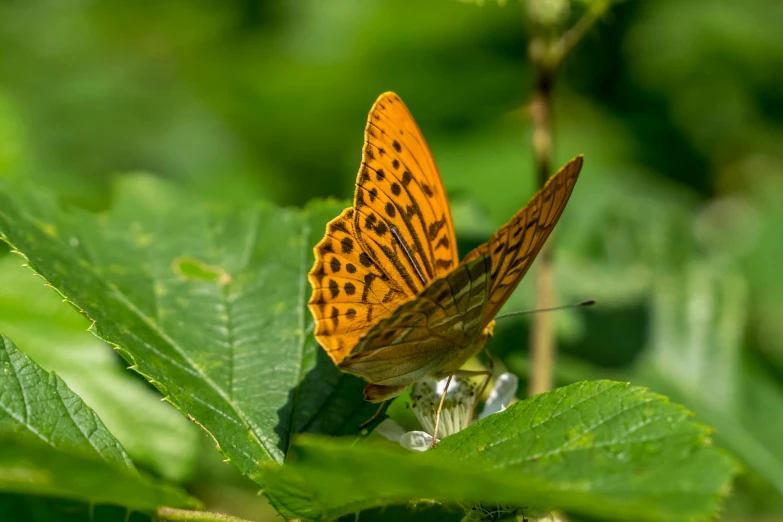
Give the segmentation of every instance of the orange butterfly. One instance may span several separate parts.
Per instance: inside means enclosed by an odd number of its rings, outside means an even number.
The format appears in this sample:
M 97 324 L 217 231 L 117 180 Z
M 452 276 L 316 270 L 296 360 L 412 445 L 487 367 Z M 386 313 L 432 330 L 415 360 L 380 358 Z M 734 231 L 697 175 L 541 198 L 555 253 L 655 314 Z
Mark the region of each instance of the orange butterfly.
M 481 351 L 494 326 L 494 317 L 522 279 L 556 224 L 572 192 L 583 162 L 579 155 L 559 170 L 534 197 L 488 240 L 459 262 L 454 228 L 446 193 L 431 153 L 415 121 L 399 97 L 391 92 L 381 95 L 369 113 L 361 164 L 353 204 L 327 225 L 325 237 L 314 247 L 316 261 L 308 276 L 314 291 L 308 305 L 315 319 L 315 337 L 340 370 L 366 379 L 365 398 L 371 402 L 382 402 L 400 395 L 408 386 L 429 375 L 438 379 L 455 374 L 466 361 Z

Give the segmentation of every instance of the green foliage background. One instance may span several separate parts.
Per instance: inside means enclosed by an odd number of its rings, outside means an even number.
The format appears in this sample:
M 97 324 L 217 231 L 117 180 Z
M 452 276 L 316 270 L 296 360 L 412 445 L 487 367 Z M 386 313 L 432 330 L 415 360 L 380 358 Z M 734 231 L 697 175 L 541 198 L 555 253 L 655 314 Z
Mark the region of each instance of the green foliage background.
M 56 194 L 59 204 L 103 212 L 130 195 L 139 171 L 167 179 L 194 197 L 230 207 L 264 200 L 298 207 L 317 197 L 349 198 L 358 165 L 363 125 L 370 105 L 381 91 L 394 90 L 406 101 L 431 145 L 448 190 L 463 252 L 482 241 L 526 201 L 535 187 L 527 106 L 533 83 L 521 6 L 414 0 L 96 2 L 33 1 L 0 2 L 0 174 L 11 181 L 30 180 Z M 783 76 L 783 10 L 772 1 L 655 0 L 619 2 L 576 49 L 561 72 L 555 94 L 557 164 L 579 153 L 586 154 L 583 175 L 555 236 L 558 302 L 597 298 L 596 309 L 557 315 L 560 346 L 558 384 L 605 378 L 647 385 L 694 410 L 699 420 L 716 427 L 714 438 L 745 465 L 722 516 L 728 521 L 783 518 L 783 274 Z M 96 412 L 142 470 L 186 485 L 207 507 L 256 520 L 273 519 L 248 482 L 218 459 L 212 440 L 165 402 L 102 342 L 83 332 L 90 325 L 5 252 L 0 262 L 0 329 L 45 370 L 55 370 Z M 527 370 L 527 319 L 514 319 L 498 326 L 491 348 L 507 368 L 524 377 Z M 509 311 L 532 306 L 532 277 L 505 307 Z M 4 503 L 25 504 L 25 498 L 5 496 Z M 574 2 L 572 20 L 584 6 Z

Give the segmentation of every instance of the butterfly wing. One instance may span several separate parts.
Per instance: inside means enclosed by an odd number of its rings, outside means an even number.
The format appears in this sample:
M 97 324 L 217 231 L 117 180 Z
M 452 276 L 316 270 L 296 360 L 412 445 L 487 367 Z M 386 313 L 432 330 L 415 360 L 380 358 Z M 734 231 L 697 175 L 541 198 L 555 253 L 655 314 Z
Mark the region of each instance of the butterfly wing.
M 560 217 L 581 169 L 582 156 L 575 158 L 554 175 L 531 201 L 485 243 L 467 255 L 461 264 L 457 265 L 456 243 L 451 215 L 441 179 L 425 140 L 403 102 L 394 93 L 385 93 L 375 103 L 368 118 L 362 164 L 357 178 L 354 205 L 328 224 L 325 237 L 315 248 L 316 262 L 308 277 L 314 289 L 309 305 L 316 320 L 316 339 L 340 368 L 381 386 L 397 386 L 412 383 L 426 375 L 454 371 L 472 355 L 478 338 L 519 283 Z
M 427 375 L 455 371 L 478 350 L 470 350 L 475 344 L 484 315 L 490 289 L 488 275 L 491 268 L 489 255 L 484 254 L 458 266 L 455 270 L 435 280 L 417 297 L 404 303 L 390 316 L 380 321 L 339 365 L 342 370 L 357 375 L 374 384 L 385 386 L 399 386 L 413 383 Z
M 579 155 L 562 167 L 531 199 L 527 205 L 515 214 L 511 220 L 496 231 L 489 240 L 466 255 L 462 263 L 468 263 L 473 259 L 487 254 L 491 257 L 490 290 L 482 324 L 482 328 L 489 324 L 517 286 L 533 262 L 558 221 L 573 190 L 583 163 L 583 156 Z
M 359 242 L 390 278 L 398 282 L 408 292 L 415 296 L 434 278 L 444 275 L 455 268 L 458 263 L 456 240 L 449 206 L 440 175 L 430 151 L 418 127 L 401 99 L 395 93 L 385 93 L 379 97 L 371 109 L 366 126 L 362 162 L 356 183 L 354 225 Z
M 527 271 L 557 222 L 571 194 L 582 165 L 582 157 L 578 156 L 559 170 L 510 221 L 493 234 L 489 241 L 470 252 L 455 270 L 433 281 L 416 297 L 403 302 L 396 311 L 376 324 L 339 365 L 341 369 L 359 376 L 374 384 L 393 387 L 412 383 L 428 374 L 444 374 L 456 370 L 481 347 L 479 337 L 511 294 Z
M 324 238 L 314 247 L 316 262 L 308 275 L 313 291 L 308 305 L 315 319 L 315 337 L 336 364 L 340 363 L 372 325 L 379 319 L 392 313 L 402 301 L 411 296 L 392 281 L 368 254 L 363 251 L 354 231 L 353 208 L 348 208 L 328 224 Z
M 393 313 L 401 303 L 416 296 L 431 280 L 446 273 L 457 265 L 456 243 L 450 211 L 440 175 L 420 130 L 400 98 L 395 93 L 385 93 L 375 102 L 368 116 L 362 162 L 357 178 L 354 205 L 328 224 L 325 237 L 315 247 L 315 263 L 308 276 L 313 289 L 309 307 L 315 319 L 315 337 L 336 364 L 340 363 L 368 330 L 381 319 Z

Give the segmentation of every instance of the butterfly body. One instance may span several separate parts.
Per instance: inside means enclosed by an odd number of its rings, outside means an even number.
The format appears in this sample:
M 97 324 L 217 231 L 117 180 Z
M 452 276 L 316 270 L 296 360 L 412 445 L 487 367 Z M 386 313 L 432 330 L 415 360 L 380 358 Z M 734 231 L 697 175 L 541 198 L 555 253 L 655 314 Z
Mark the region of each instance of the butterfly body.
M 428 375 L 439 379 L 456 371 L 481 350 L 492 331 L 493 323 L 487 325 L 481 322 L 489 288 L 488 268 L 489 256 L 482 256 L 458 268 L 444 277 L 433 281 L 418 297 L 402 304 L 393 314 L 379 322 L 338 365 L 342 370 L 360 377 L 378 386 L 403 389 Z M 372 402 L 389 399 L 377 387 Z
M 315 247 L 316 262 L 308 277 L 314 289 L 309 306 L 316 320 L 315 337 L 340 369 L 366 380 L 365 398 L 375 403 L 397 396 L 409 386 L 427 375 L 440 378 L 454 373 L 482 349 L 494 326 L 494 317 L 524 275 L 559 218 L 576 181 L 582 162 L 580 155 L 566 165 L 503 227 L 459 263 L 451 214 L 440 175 L 420 130 L 397 94 L 384 93 L 371 109 L 365 134 L 362 163 L 357 179 L 354 205 L 327 224 L 326 235 Z

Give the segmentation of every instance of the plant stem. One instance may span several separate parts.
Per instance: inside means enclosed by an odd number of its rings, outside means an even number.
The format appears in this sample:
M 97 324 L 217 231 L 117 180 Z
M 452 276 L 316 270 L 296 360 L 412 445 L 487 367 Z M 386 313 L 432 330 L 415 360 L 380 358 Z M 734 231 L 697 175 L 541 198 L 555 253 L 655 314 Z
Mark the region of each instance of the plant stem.
M 552 93 L 557 72 L 561 64 L 593 25 L 610 6 L 612 0 L 596 0 L 576 24 L 557 38 L 551 39 L 545 33 L 532 38 L 529 47 L 529 54 L 536 73 L 535 88 L 530 105 L 530 112 L 533 125 L 532 142 L 539 186 L 543 186 L 550 177 L 553 152 L 552 111 Z M 554 317 L 550 314 L 536 314 L 533 318 L 530 343 L 531 368 L 528 395 L 532 396 L 552 389 L 556 348 L 556 340 L 554 328 Z M 535 309 L 554 307 L 555 294 L 550 240 L 539 254 L 536 270 L 536 296 Z
M 543 186 L 550 174 L 552 157 L 552 77 L 542 69 L 538 75 L 536 86 L 530 108 L 533 125 L 533 147 L 539 186 Z M 531 334 L 531 371 L 528 394 L 530 396 L 551 390 L 553 386 L 553 368 L 556 349 L 553 316 L 549 314 L 535 314 L 533 318 Z M 536 272 L 536 292 L 535 309 L 550 308 L 554 306 L 554 287 L 551 250 L 546 244 L 539 254 Z
M 158 520 L 170 522 L 248 522 L 247 520 L 219 513 L 203 511 L 178 509 L 166 507 L 159 507 L 157 511 Z

